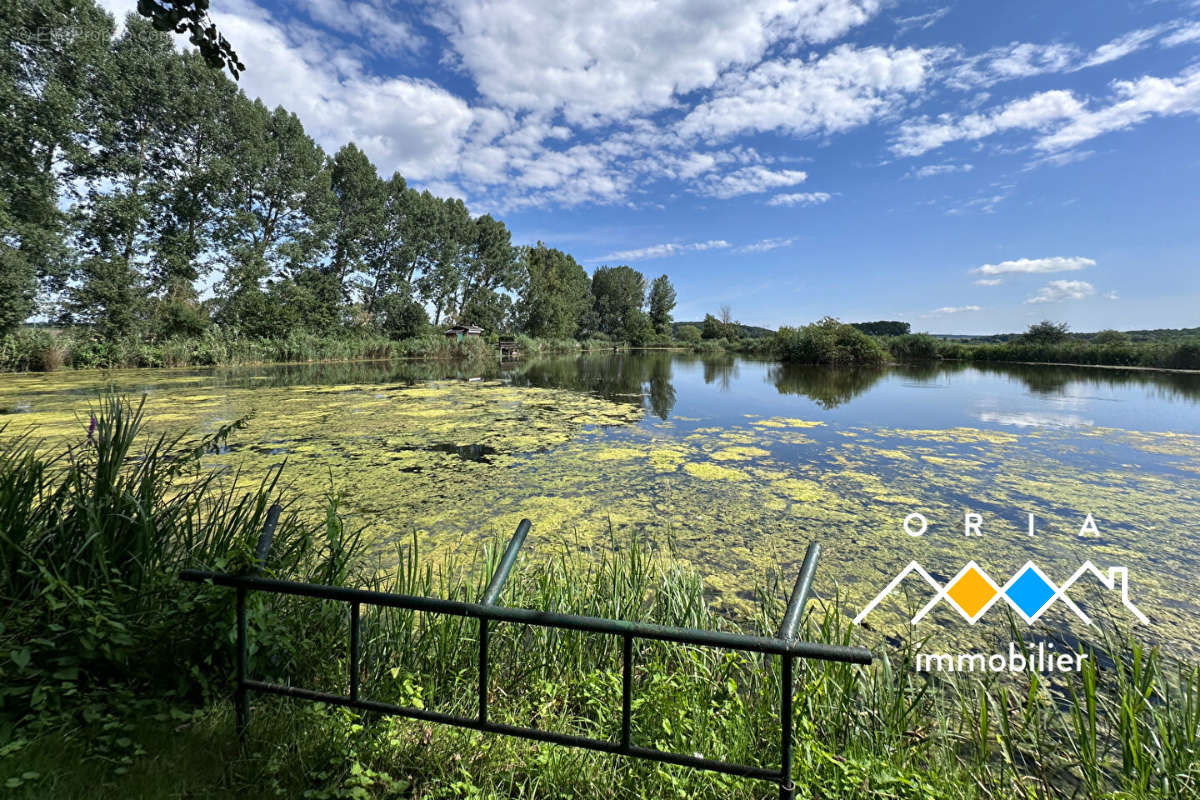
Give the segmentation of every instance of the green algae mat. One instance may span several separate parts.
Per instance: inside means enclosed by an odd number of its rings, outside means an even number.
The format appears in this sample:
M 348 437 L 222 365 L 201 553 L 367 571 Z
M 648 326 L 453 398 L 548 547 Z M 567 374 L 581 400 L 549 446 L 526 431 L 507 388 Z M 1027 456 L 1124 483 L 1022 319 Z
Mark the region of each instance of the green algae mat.
M 714 605 L 736 617 L 750 613 L 773 572 L 787 584 L 812 539 L 825 545 L 816 591 L 855 615 L 914 560 L 943 588 L 972 561 L 1000 588 L 1030 562 L 1059 585 L 1089 560 L 1103 575 L 1112 566 L 1125 567 L 1127 597 L 1149 620 L 1138 624 L 1115 591 L 1086 575 L 1068 596 L 1093 617 L 1112 621 L 1175 654 L 1200 652 L 1200 389 L 1190 378 L 1030 368 L 1014 371 L 955 368 L 858 373 L 795 369 L 728 358 L 709 360 L 660 354 L 559 359 L 510 369 L 376 365 L 212 371 L 119 371 L 0 376 L 0 440 L 28 430 L 51 444 L 84 438 L 90 407 L 104 387 L 144 396 L 151 431 L 205 433 L 246 414 L 253 417 L 205 467 L 254 482 L 284 462 L 283 482 L 297 490 L 303 513 L 317 513 L 327 493 L 337 493 L 386 570 L 415 536 L 425 557 L 478 565 L 481 546 L 508 538 L 522 516 L 534 521 L 527 558 L 623 546 L 632 535 L 654 542 L 667 556 L 691 563 L 703 574 Z M 863 642 L 912 634 L 957 640 L 1004 634 L 1013 617 L 991 612 L 974 623 L 944 602 L 914 628 L 908 621 L 930 598 L 931 587 L 907 578 L 863 620 Z M 1032 626 L 1016 618 L 1023 635 L 1087 632 L 1066 602 L 1047 608 Z

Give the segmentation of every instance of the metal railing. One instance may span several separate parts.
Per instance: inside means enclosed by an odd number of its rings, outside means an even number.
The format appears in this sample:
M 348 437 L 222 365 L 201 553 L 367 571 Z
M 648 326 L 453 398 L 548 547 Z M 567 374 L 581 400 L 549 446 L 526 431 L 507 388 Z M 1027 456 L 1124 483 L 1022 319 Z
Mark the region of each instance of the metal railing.
M 238 735 L 244 737 L 249 721 L 248 693 L 252 691 L 314 701 L 430 722 L 774 782 L 782 800 L 793 800 L 796 790 L 791 778 L 793 669 L 796 657 L 868 665 L 873 657 L 866 648 L 795 641 L 821 550 L 817 543 L 809 544 L 777 636 L 769 637 L 666 626 L 578 615 L 497 606 L 498 599 L 532 523 L 522 519 L 478 603 L 346 588 L 268 578 L 257 574 L 270 548 L 272 534 L 280 513 L 273 506 L 255 552 L 256 571 L 240 575 L 186 569 L 180 579 L 236 588 L 237 639 L 235 704 Z M 633 646 L 635 638 L 773 655 L 781 658 L 780 766 L 776 769 L 724 761 L 644 747 L 631 742 Z M 622 700 L 620 738 L 615 741 L 493 722 L 488 717 L 489 630 L 492 624 L 502 622 L 622 637 Z M 478 710 L 475 717 L 465 717 L 426 709 L 402 706 L 361 698 L 359 682 L 360 609 L 365 605 L 474 618 L 479 621 Z M 348 696 L 253 680 L 247 674 L 248 647 L 245 596 L 256 591 L 344 602 L 350 605 Z

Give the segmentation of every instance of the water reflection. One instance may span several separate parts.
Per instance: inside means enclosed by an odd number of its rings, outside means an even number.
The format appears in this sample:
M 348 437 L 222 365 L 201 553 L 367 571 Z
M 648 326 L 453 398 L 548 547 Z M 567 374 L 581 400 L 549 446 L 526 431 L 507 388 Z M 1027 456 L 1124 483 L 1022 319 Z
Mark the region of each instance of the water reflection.
M 781 394 L 802 395 L 816 402 L 821 408 L 829 410 L 846 403 L 865 392 L 886 375 L 887 371 L 881 368 L 870 369 L 866 368 L 853 369 L 776 364 L 768 368 L 767 378 Z
M 1074 427 L 1084 425 L 1143 427 L 1148 417 L 1172 416 L 1155 424 L 1191 430 L 1198 427 L 1189 407 L 1200 401 L 1200 374 L 1042 365 L 944 362 L 876 368 L 838 368 L 786 365 L 724 354 L 698 355 L 677 352 L 651 351 L 634 353 L 608 352 L 500 363 L 498 359 L 458 362 L 414 361 L 276 365 L 208 369 L 115 371 L 99 375 L 101 386 L 128 393 L 168 394 L 197 387 L 250 389 L 295 386 L 413 385 L 426 381 L 504 380 L 518 386 L 571 389 L 642 408 L 666 421 L 683 401 L 690 415 L 761 413 L 783 396 L 807 397 L 825 411 L 852 409 L 865 422 L 879 421 L 881 404 L 903 409 L 910 419 L 927 418 L 922 424 L 944 424 L 950 419 L 1019 427 Z M 39 408 L 39 397 L 65 394 L 95 396 L 99 386 L 91 380 L 31 385 L 17 404 L 3 409 L 11 413 Z
M 504 372 L 504 377 L 514 385 L 547 388 L 565 388 L 597 394 L 611 400 L 642 406 L 648 404 L 650 411 L 665 421 L 676 404 L 676 390 L 672 382 L 673 353 L 660 351 L 626 355 L 613 353 L 591 354 L 574 357 L 545 359 L 521 363 Z

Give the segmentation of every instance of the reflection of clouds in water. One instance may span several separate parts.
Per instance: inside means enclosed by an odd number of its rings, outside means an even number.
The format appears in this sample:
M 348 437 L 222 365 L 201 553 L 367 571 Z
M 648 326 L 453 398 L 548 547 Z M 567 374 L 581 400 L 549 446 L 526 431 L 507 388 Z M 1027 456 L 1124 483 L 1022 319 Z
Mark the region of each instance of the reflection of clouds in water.
M 976 415 L 981 422 L 1022 427 L 1072 427 L 1089 426 L 1094 424 L 1093 420 L 1084 418 L 1074 414 L 1061 414 L 1038 412 L 1009 412 L 981 411 Z

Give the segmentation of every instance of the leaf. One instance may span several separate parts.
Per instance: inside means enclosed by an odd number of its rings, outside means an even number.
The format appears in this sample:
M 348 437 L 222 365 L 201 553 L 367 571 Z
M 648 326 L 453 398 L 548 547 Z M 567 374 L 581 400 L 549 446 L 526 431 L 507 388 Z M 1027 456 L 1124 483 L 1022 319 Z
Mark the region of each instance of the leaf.
M 19 668 L 23 669 L 27 667 L 31 660 L 31 653 L 30 648 L 26 647 L 19 650 L 15 650 L 10 653 L 10 658 Z

